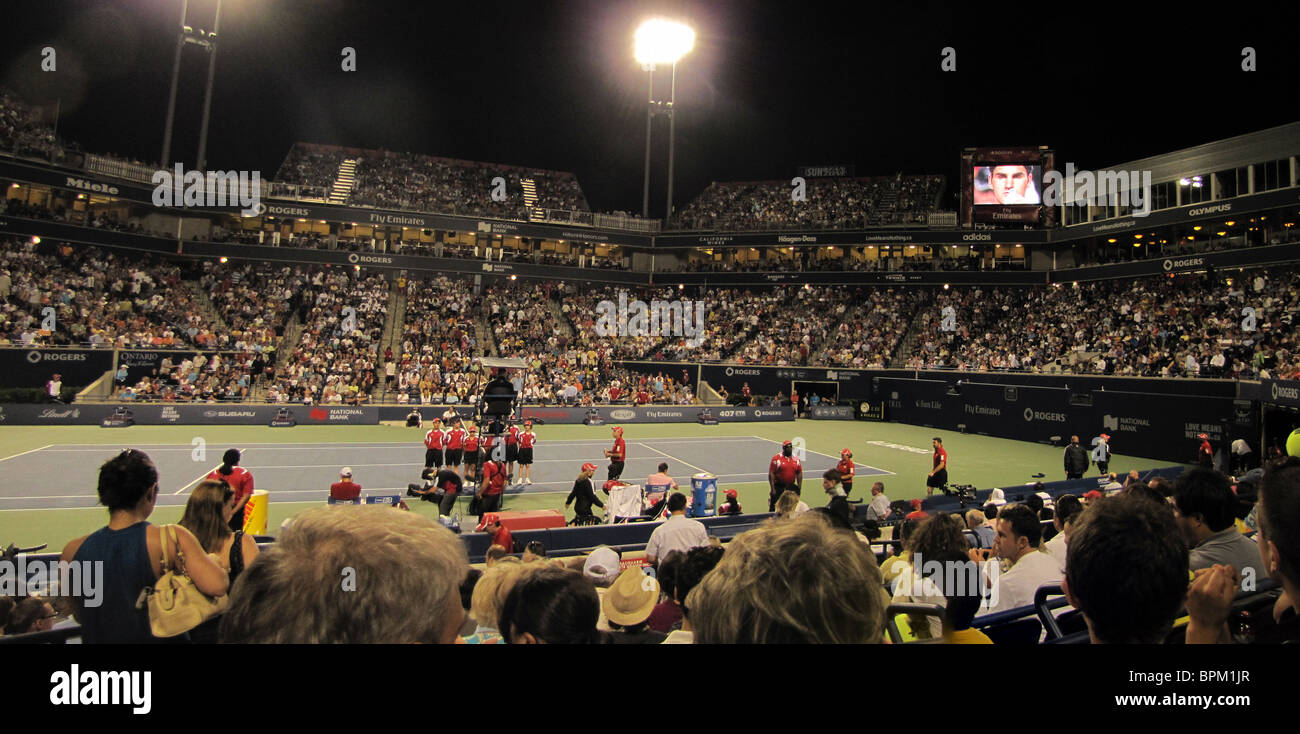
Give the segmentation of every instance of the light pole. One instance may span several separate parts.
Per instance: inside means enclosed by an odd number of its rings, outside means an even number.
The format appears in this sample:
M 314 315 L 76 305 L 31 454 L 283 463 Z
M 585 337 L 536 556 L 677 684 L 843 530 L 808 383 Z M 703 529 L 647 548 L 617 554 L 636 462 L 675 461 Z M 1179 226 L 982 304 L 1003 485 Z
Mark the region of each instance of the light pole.
M 202 117 L 197 163 L 197 169 L 201 171 L 205 169 L 206 146 L 214 78 L 217 35 L 220 20 L 221 0 L 217 0 L 213 31 L 209 33 L 203 30 L 196 31 L 186 24 L 188 0 L 182 0 L 181 26 L 178 35 L 174 59 L 160 165 L 165 169 L 171 165 L 171 148 L 179 77 L 183 48 L 186 43 L 192 43 L 205 49 L 209 55 L 209 65 Z
M 690 27 L 680 23 L 663 19 L 652 19 L 641 23 L 635 34 L 635 58 L 649 74 L 649 92 L 647 110 L 646 153 L 643 193 L 643 217 L 649 217 L 650 152 L 651 148 L 651 124 L 657 108 L 669 117 L 669 156 L 666 213 L 665 221 L 671 217 L 673 206 L 674 140 L 675 130 L 675 64 L 693 48 L 695 33 Z M 654 101 L 653 86 L 653 77 L 657 64 L 672 64 L 669 101 L 665 104 Z

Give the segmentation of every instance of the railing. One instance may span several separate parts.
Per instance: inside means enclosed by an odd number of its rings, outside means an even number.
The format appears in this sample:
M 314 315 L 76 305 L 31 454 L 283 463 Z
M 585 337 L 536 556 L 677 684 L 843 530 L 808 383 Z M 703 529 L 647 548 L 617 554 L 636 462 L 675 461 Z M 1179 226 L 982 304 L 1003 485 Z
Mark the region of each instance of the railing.
M 89 173 L 95 173 L 152 185 L 152 177 L 159 169 L 155 166 L 115 159 L 93 154 L 87 154 L 85 170 Z

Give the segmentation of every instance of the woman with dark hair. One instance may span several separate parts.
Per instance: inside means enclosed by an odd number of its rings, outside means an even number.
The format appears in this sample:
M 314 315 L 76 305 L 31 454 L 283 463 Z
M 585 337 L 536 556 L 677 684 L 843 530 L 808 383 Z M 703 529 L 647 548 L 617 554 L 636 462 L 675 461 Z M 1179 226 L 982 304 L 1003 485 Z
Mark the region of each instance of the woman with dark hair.
M 208 554 L 192 533 L 183 527 L 175 527 L 175 543 L 158 528 L 146 522 L 154 509 L 159 490 L 157 470 L 146 454 L 127 448 L 101 466 L 97 489 L 100 503 L 109 509 L 109 524 L 94 533 L 74 539 L 62 550 L 61 561 L 103 563 L 103 587 L 98 606 L 83 606 L 77 601 L 74 612 L 82 627 L 82 638 L 88 644 L 111 643 L 153 643 L 167 641 L 152 635 L 147 608 L 135 606 L 142 591 L 154 585 L 161 574 L 163 556 L 171 568 L 178 568 L 180 552 L 185 556 L 184 570 L 202 593 L 218 597 L 228 592 L 230 578 L 214 556 Z M 188 641 L 187 634 L 170 640 Z
M 552 566 L 544 566 L 523 574 L 513 585 L 502 606 L 497 628 L 509 644 L 603 644 L 609 640 L 596 626 L 600 616 L 600 600 L 594 584 L 583 575 Z
M 241 453 L 238 449 L 232 448 L 223 452 L 223 464 L 204 478 L 210 480 L 225 481 L 235 492 L 235 503 L 233 513 L 228 522 L 229 530 L 234 531 L 242 531 L 244 527 L 245 513 L 245 507 L 254 490 L 254 480 L 251 473 L 238 465 L 242 458 Z
M 945 606 L 946 600 L 944 593 L 924 576 L 930 563 L 938 561 L 942 557 L 954 554 L 966 555 L 969 547 L 964 535 L 964 524 L 957 515 L 941 513 L 924 520 L 905 543 L 905 547 L 910 553 L 909 563 L 911 568 L 900 574 L 893 592 L 892 602 L 930 604 Z M 909 624 L 917 639 L 936 639 L 943 635 L 942 618 L 917 615 L 909 615 Z
M 203 480 L 191 493 L 179 524 L 191 532 L 207 552 L 215 555 L 228 574 L 230 589 L 234 588 L 236 579 L 243 569 L 257 557 L 259 550 L 253 538 L 240 530 L 231 532 L 230 519 L 235 511 L 236 496 L 234 490 L 222 481 Z M 193 642 L 216 643 L 220 618 L 213 618 L 191 632 Z
M 851 512 L 847 499 L 847 494 L 841 486 L 842 476 L 838 470 L 832 468 L 823 473 L 823 488 L 831 498 L 826 508 L 830 513 L 842 519 L 845 524 L 851 524 Z

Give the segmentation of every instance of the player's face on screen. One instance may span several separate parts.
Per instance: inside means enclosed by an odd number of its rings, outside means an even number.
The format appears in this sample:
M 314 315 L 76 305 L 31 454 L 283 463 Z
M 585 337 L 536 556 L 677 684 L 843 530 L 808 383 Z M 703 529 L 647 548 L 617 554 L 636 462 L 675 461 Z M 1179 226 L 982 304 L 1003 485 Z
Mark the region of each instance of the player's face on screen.
M 1024 166 L 995 166 L 990 173 L 990 184 L 997 202 L 1003 204 L 1016 204 L 1025 202 L 1025 194 L 1030 181 L 1029 170 Z

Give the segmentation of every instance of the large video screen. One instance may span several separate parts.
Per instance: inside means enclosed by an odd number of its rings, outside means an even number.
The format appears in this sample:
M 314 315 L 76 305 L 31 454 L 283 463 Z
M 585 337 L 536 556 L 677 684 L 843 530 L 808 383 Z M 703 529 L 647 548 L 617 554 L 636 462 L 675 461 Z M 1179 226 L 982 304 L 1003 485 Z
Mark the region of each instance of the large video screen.
M 977 206 L 986 205 L 1039 205 L 1042 201 L 1042 166 L 1037 164 L 1012 164 L 1001 163 L 974 166 L 973 183 L 973 204 Z

